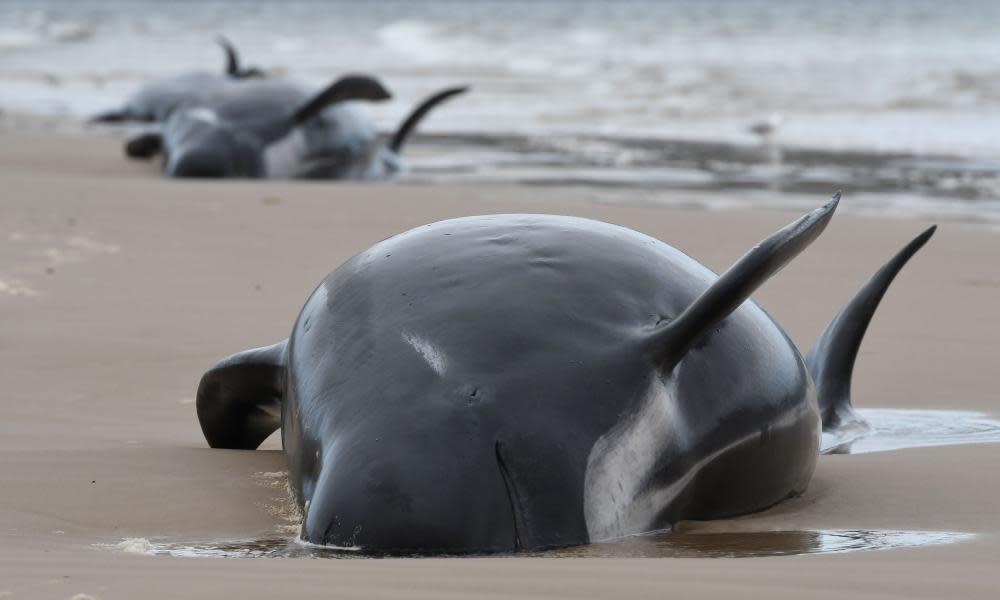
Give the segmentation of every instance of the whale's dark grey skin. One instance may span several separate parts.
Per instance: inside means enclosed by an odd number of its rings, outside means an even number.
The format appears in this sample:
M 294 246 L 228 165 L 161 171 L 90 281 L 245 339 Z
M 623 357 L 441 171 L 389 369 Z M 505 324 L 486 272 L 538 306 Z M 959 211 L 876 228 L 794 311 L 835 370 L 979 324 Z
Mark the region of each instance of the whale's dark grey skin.
M 309 542 L 358 548 L 371 553 L 491 553 L 582 544 L 663 529 L 682 519 L 711 519 L 759 511 L 805 490 L 819 454 L 821 412 L 816 390 L 830 403 L 850 402 L 843 392 L 860 337 L 855 317 L 867 322 L 896 271 L 932 235 L 933 227 L 914 241 L 866 286 L 821 339 L 808 365 L 786 334 L 748 295 L 816 238 L 831 218 L 838 198 L 766 238 L 720 277 L 680 251 L 632 230 L 586 219 L 543 215 L 493 215 L 455 219 L 424 226 L 385 240 L 347 261 L 323 280 L 304 305 L 286 342 L 229 356 L 202 376 L 197 399 L 198 418 L 211 447 L 253 449 L 280 426 L 292 486 L 305 515 L 301 536 Z
M 406 118 L 388 143 L 382 143 L 374 126 L 356 103 L 337 101 L 321 93 L 322 103 L 311 99 L 298 85 L 278 80 L 265 80 L 216 94 L 200 103 L 175 111 L 163 126 L 133 136 L 126 143 L 126 154 L 134 158 L 149 158 L 162 150 L 168 156 L 165 173 L 172 176 L 344 179 L 365 180 L 389 178 L 402 170 L 401 149 L 422 118 L 437 104 L 468 89 L 463 87 L 446 89 L 425 100 Z M 302 106 L 290 116 L 289 107 Z
M 177 177 L 232 177 L 255 178 L 267 177 L 276 167 L 277 162 L 269 155 L 269 147 L 299 129 L 325 128 L 336 107 L 353 100 L 381 101 L 390 98 L 390 94 L 380 82 L 370 76 L 354 75 L 343 77 L 311 97 L 294 83 L 278 80 L 263 80 L 241 86 L 239 90 L 225 90 L 206 99 L 202 103 L 176 110 L 162 126 L 129 138 L 126 143 L 126 154 L 134 158 L 149 158 L 160 151 L 166 156 L 165 173 Z
M 121 108 L 99 114 L 91 118 L 91 122 L 106 123 L 115 123 L 129 121 L 152 122 L 162 122 L 176 109 L 182 106 L 199 103 L 243 81 L 266 76 L 264 72 L 254 67 L 246 68 L 241 67 L 236 49 L 226 37 L 218 36 L 217 41 L 226 53 L 227 61 L 224 72 L 217 73 L 197 71 L 157 80 L 146 84 L 127 100 Z
M 283 143 L 276 144 L 268 149 L 268 156 L 273 167 L 283 163 L 293 165 L 285 170 L 272 167 L 270 177 L 283 177 L 362 180 L 379 180 L 392 178 L 407 169 L 401 156 L 404 145 L 424 117 L 436 106 L 450 98 L 468 91 L 467 85 L 442 90 L 425 99 L 407 116 L 387 142 L 381 142 L 373 125 L 363 114 L 347 106 L 330 112 L 322 127 L 303 128 L 297 133 L 302 137 L 288 136 Z

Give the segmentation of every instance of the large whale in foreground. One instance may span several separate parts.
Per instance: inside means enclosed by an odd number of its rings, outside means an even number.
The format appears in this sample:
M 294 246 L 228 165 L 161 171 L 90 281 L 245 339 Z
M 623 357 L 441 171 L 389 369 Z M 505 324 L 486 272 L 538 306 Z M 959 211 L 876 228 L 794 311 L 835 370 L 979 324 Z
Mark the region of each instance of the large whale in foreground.
M 375 244 L 328 275 L 308 299 L 285 342 L 232 355 L 205 373 L 198 388 L 197 409 L 203 432 L 212 447 L 253 449 L 280 426 L 291 486 L 304 513 L 301 537 L 314 543 L 357 548 L 372 553 L 491 553 L 582 544 L 663 529 L 682 519 L 714 519 L 762 510 L 806 490 L 818 456 L 821 435 L 858 421 L 849 401 L 850 374 L 863 333 L 890 281 L 935 230 L 926 230 L 877 272 L 827 328 L 805 360 L 779 325 L 748 296 L 821 234 L 836 208 L 836 199 L 762 241 L 721 276 L 665 243 L 623 227 L 577 218 L 541 215 L 494 215 L 454 219 L 420 227 Z

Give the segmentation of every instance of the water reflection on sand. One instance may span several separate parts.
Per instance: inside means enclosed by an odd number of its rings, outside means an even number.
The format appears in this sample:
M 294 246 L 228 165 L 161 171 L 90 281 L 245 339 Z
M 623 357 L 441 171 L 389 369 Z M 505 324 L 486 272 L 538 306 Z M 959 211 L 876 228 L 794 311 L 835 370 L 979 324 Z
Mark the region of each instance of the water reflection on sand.
M 838 440 L 824 434 L 823 447 L 825 453 L 858 454 L 924 447 L 979 443 L 1000 443 L 1000 422 L 981 412 L 948 410 L 880 409 L 858 409 L 859 414 L 868 422 L 869 430 L 855 439 Z
M 793 530 L 784 531 L 709 533 L 673 533 L 667 532 L 631 537 L 620 540 L 546 551 L 513 554 L 506 557 L 581 558 L 742 558 L 869 551 L 952 543 L 974 537 L 968 533 L 931 531 L 829 530 Z M 302 543 L 294 538 L 275 537 L 266 539 L 224 542 L 184 543 L 151 543 L 146 554 L 188 557 L 354 559 L 371 557 L 357 550 L 331 548 Z
M 613 541 L 539 552 L 519 553 L 506 556 L 559 558 L 572 557 L 610 558 L 735 558 L 837 553 L 880 550 L 952 543 L 972 538 L 972 533 L 934 531 L 874 530 L 790 530 L 751 532 L 660 532 Z M 1000 422 L 983 413 L 970 411 L 889 409 L 862 409 L 858 411 L 870 426 L 865 435 L 838 447 L 839 452 L 855 454 L 944 445 L 1000 442 Z M 274 536 L 255 540 L 184 542 L 162 542 L 136 538 L 101 547 L 140 554 L 190 557 L 257 558 L 317 558 L 350 559 L 372 557 L 356 549 L 324 547 L 305 543 L 293 536 Z M 284 472 L 259 474 L 268 480 L 267 486 L 284 488 Z

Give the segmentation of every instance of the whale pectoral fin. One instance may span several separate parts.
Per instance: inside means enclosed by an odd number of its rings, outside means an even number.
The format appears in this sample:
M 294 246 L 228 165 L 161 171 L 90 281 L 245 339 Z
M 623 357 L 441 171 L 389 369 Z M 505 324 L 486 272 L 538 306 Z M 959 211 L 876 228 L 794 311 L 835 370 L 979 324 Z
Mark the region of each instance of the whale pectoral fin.
M 348 75 L 339 79 L 314 96 L 294 111 L 291 119 L 293 124 L 301 123 L 317 114 L 329 106 L 340 102 L 352 100 L 360 100 L 379 101 L 391 98 L 390 92 L 374 77 L 363 75 Z
M 130 113 L 126 110 L 112 110 L 91 116 L 87 121 L 91 123 L 120 123 L 131 119 Z
M 243 351 L 220 361 L 202 376 L 197 393 L 197 413 L 202 430 L 210 446 L 214 448 L 255 449 L 272 433 L 281 426 L 281 407 L 284 385 L 286 340 L 270 346 Z
M 926 230 L 910 242 L 872 276 L 826 327 L 807 355 L 806 364 L 816 387 L 824 431 L 853 429 L 862 433 L 867 430 L 866 424 L 853 410 L 850 397 L 850 388 L 852 372 L 862 339 L 878 305 L 895 277 L 909 260 L 934 234 L 936 225 Z
M 391 151 L 398 154 L 409 135 L 413 132 L 418 124 L 426 115 L 429 111 L 442 102 L 453 96 L 464 93 L 469 89 L 468 85 L 459 87 L 447 88 L 433 95 L 426 99 L 414 109 L 398 128 L 388 146 Z
M 126 141 L 125 146 L 125 153 L 129 158 L 142 159 L 150 159 L 162 151 L 162 132 L 158 129 L 149 129 L 129 136 Z
M 758 244 L 725 272 L 674 320 L 657 327 L 649 339 L 652 350 L 666 372 L 673 369 L 688 350 L 704 334 L 715 326 L 747 300 L 753 292 L 771 276 L 776 273 L 820 235 L 832 217 L 840 198 L 839 191 L 828 204 L 802 217 L 783 228 Z

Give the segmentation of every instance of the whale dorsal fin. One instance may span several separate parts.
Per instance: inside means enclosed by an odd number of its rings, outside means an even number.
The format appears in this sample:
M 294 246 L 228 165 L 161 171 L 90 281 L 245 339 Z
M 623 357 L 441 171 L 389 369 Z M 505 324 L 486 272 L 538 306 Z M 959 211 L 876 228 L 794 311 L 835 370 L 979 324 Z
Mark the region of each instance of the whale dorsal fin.
M 387 90 L 377 79 L 364 75 L 349 75 L 339 79 L 317 94 L 295 110 L 292 116 L 293 123 L 298 124 L 314 116 L 330 105 L 343 101 L 354 100 L 360 100 L 379 101 L 391 98 L 391 94 Z
M 458 87 L 448 88 L 437 93 L 426 99 L 414 109 L 398 128 L 392 139 L 388 145 L 389 149 L 398 154 L 407 138 L 430 110 L 443 101 L 451 97 L 465 92 L 469 89 L 467 85 Z
M 725 272 L 689 306 L 673 320 L 657 327 L 650 339 L 653 351 L 667 372 L 671 370 L 698 339 L 741 305 L 758 287 L 795 257 L 820 235 L 833 215 L 840 198 L 839 191 L 828 204 L 805 215 L 786 226 L 758 244 Z
M 854 413 L 850 398 L 851 376 L 861 342 L 875 311 L 892 281 L 906 263 L 934 234 L 937 226 L 932 226 L 910 242 L 872 276 L 826 327 L 808 353 L 806 363 L 817 390 L 817 397 L 825 431 L 854 423 L 863 424 L 862 420 Z
M 247 350 L 223 359 L 202 376 L 197 393 L 197 412 L 202 430 L 210 446 L 215 448 L 254 449 L 281 426 L 281 407 L 284 385 L 285 361 L 287 339 L 271 346 Z
M 266 73 L 260 69 L 255 67 L 244 68 L 240 66 L 240 61 L 239 56 L 235 47 L 225 36 L 220 35 L 216 37 L 216 41 L 225 51 L 227 60 L 226 64 L 225 73 L 230 77 L 236 79 L 241 79 L 265 77 Z
M 238 76 L 240 72 L 238 55 L 236 49 L 228 39 L 225 36 L 219 35 L 216 38 L 216 42 L 222 47 L 226 55 L 227 61 L 225 71 L 228 76 Z

